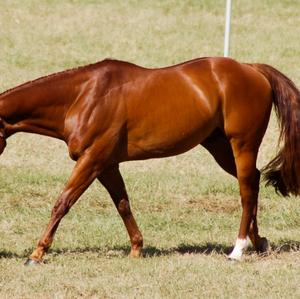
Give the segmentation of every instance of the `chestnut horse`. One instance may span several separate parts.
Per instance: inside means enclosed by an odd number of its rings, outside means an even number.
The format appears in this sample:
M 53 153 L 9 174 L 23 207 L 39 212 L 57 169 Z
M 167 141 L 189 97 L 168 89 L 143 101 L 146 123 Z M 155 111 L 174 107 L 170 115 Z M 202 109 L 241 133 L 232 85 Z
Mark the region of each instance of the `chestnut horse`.
M 239 184 L 242 206 L 242 213 L 239 231 L 235 246 L 229 257 L 233 259 L 241 259 L 249 237 L 257 251 L 265 251 L 268 245 L 267 240 L 259 236 L 257 224 L 257 203 L 259 188 L 260 172 L 256 167 L 258 150 L 267 127 L 273 103 L 280 123 L 281 131 L 280 139 L 282 145 L 278 154 L 264 169 L 266 181 L 285 196 L 291 194 L 296 195 L 300 194 L 300 93 L 292 81 L 271 66 L 260 64 L 244 64 L 228 58 L 200 58 L 167 68 L 147 69 L 125 62 L 113 60 L 107 60 L 94 64 L 50 75 L 24 84 L 0 94 L 0 154 L 4 150 L 7 138 L 18 131 L 41 134 L 57 138 L 66 142 L 71 158 L 77 162 L 71 175 L 53 209 L 49 223 L 36 248 L 25 264 L 35 264 L 41 262 L 44 254 L 50 247 L 59 224 L 72 206 L 96 178 L 102 183 L 109 193 L 127 229 L 131 243 L 131 256 L 139 256 L 143 245 L 143 238 L 131 211 L 125 186 L 118 167 L 121 162 L 133 160 L 165 157 L 182 153 L 200 144 L 206 148 L 225 171 L 237 178 Z

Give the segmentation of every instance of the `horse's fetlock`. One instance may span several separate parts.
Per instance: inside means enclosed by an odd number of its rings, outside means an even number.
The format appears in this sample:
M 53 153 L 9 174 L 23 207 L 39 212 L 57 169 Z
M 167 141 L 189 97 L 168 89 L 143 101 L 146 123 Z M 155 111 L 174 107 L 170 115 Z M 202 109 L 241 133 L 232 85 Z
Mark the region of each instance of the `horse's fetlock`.
M 136 247 L 141 248 L 143 247 L 143 238 L 141 234 L 142 233 L 136 233 L 132 238 L 132 242 Z

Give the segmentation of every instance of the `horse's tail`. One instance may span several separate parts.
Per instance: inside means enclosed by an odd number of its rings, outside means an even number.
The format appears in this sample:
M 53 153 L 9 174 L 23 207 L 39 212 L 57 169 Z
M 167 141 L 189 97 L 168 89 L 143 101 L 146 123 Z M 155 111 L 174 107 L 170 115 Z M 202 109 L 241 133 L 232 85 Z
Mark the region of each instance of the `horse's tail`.
M 273 102 L 279 122 L 280 130 L 280 137 L 281 147 L 276 157 L 264 167 L 262 171 L 267 185 L 271 185 L 284 196 L 288 196 L 289 194 L 300 195 L 300 92 L 292 81 L 283 74 L 271 66 L 263 64 L 253 64 L 251 65 L 266 77 L 270 83 L 273 94 Z

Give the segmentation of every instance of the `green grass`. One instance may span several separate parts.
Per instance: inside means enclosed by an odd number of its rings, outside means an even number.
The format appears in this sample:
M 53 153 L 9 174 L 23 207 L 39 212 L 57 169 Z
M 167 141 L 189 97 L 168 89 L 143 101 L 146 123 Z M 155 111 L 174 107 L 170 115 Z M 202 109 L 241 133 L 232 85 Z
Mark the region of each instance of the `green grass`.
M 68 158 L 66 146 L 58 140 L 27 134 L 19 134 L 9 139 L 7 148 L 0 158 L 0 298 L 203 298 L 248 298 L 252 297 L 283 298 L 300 298 L 300 214 L 298 198 L 283 198 L 275 194 L 274 190 L 261 186 L 259 213 L 260 232 L 271 241 L 272 251 L 268 257 L 259 257 L 250 249 L 242 263 L 229 263 L 225 255 L 230 249 L 236 237 L 241 213 L 238 187 L 236 181 L 221 170 L 203 149 L 197 148 L 183 155 L 166 159 L 124 163 L 121 167 L 136 218 L 145 238 L 144 259 L 128 259 L 129 243 L 125 229 L 108 195 L 98 183 L 92 185 L 61 223 L 52 248 L 41 267 L 23 268 L 23 262 L 36 244 L 48 221 L 51 209 L 73 167 L 73 162 Z M 0 5 L 0 91 L 46 74 L 112 57 L 127 60 L 149 67 L 164 66 L 202 56 L 222 56 L 225 1 L 181 1 L 175 0 L 157 1 L 43 0 L 1 0 Z M 233 1 L 232 39 L 231 56 L 242 61 L 268 63 L 280 69 L 300 85 L 299 59 L 300 55 L 300 3 L 296 0 L 273 1 L 269 0 L 240 1 Z M 262 166 L 274 156 L 278 135 L 275 117 L 272 118 L 260 152 L 258 164 Z

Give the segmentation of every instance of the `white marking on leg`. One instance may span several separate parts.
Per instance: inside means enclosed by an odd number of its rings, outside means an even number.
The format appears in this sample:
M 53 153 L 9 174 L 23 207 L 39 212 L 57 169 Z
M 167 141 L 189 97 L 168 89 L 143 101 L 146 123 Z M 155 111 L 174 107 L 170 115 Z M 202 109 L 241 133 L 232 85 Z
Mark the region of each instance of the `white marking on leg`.
M 237 238 L 235 245 L 233 250 L 229 256 L 229 258 L 235 260 L 239 260 L 239 262 L 242 258 L 243 252 L 248 246 L 248 239 L 243 239 Z

